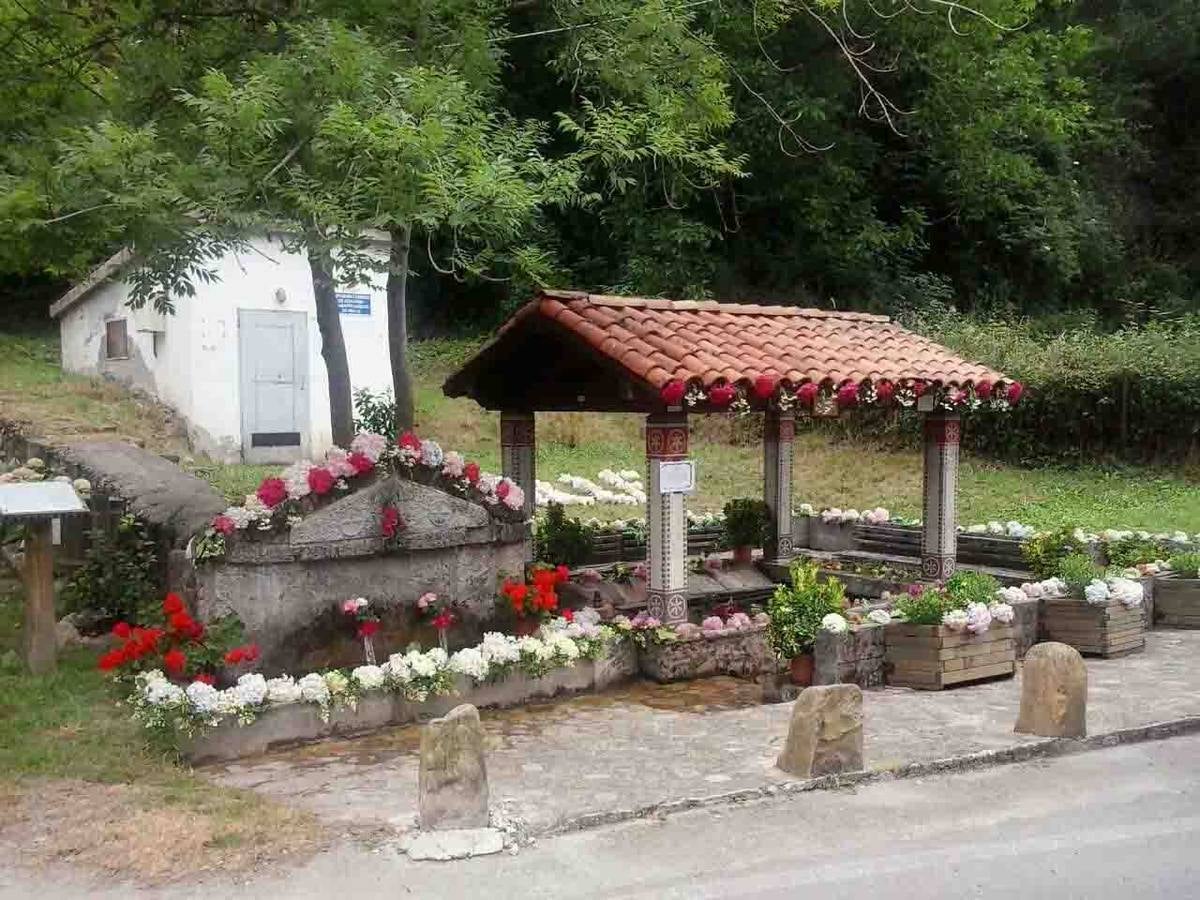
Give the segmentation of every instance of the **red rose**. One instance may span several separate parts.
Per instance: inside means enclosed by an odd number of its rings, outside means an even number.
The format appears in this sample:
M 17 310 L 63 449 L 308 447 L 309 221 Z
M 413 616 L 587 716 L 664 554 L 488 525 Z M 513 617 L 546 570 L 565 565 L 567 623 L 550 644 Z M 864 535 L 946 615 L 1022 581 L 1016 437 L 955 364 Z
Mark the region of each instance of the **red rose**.
M 511 487 L 509 481 L 506 479 L 502 479 L 496 484 L 495 491 L 497 497 L 502 500 L 508 496 Z
M 258 499 L 269 508 L 273 508 L 284 502 L 287 498 L 287 490 L 284 481 L 277 477 L 267 477 L 261 483 L 256 492 Z
M 236 524 L 233 519 L 226 515 L 222 514 L 215 517 L 211 525 L 215 531 L 223 535 L 230 535 L 236 531 Z
M 361 475 L 370 473 L 373 469 L 375 464 L 366 456 L 360 452 L 356 452 L 348 455 L 347 460 L 348 464 L 352 467 L 356 475 Z
M 555 567 L 556 578 L 556 582 L 561 584 L 567 582 L 570 576 L 570 569 L 565 565 L 561 564 Z
M 660 390 L 660 396 L 665 403 L 670 406 L 675 406 L 679 405 L 683 398 L 686 390 L 685 382 L 675 379 L 666 383 Z
M 182 676 L 187 664 L 187 659 L 184 653 L 178 649 L 173 649 L 164 655 L 163 660 L 164 667 L 170 675 L 177 677 Z
M 838 389 L 837 396 L 837 403 L 839 407 L 851 407 L 857 405 L 859 397 L 859 385 L 851 382 L 847 382 Z
M 819 386 L 814 382 L 806 382 L 800 386 L 796 392 L 797 400 L 802 404 L 810 407 L 814 404 L 819 392 Z
M 993 385 L 989 380 L 985 379 L 975 384 L 974 388 L 976 397 L 981 400 L 987 401 L 993 393 Z
M 360 622 L 358 629 L 358 635 L 360 639 L 370 637 L 377 633 L 379 625 L 378 621 L 370 620 Z
M 464 475 L 469 483 L 473 485 L 477 483 L 480 477 L 480 468 L 478 464 L 474 462 L 468 462 L 464 467 Z
M 130 625 L 125 622 L 117 622 L 112 629 L 112 634 L 120 639 L 125 640 L 131 636 L 132 630 Z
M 333 488 L 335 481 L 333 474 L 326 467 L 314 467 L 308 471 L 307 479 L 309 487 L 316 495 L 321 496 L 327 494 Z
M 164 599 L 162 606 L 163 613 L 169 616 L 183 610 L 184 606 L 183 602 L 179 595 L 175 593 L 168 593 Z
M 1006 399 L 1010 405 L 1016 405 L 1022 397 L 1024 390 L 1023 386 L 1019 381 L 1015 381 L 1009 385 L 1006 394 Z
M 760 399 L 765 400 L 769 398 L 775 391 L 776 387 L 776 382 L 774 378 L 766 375 L 760 375 L 755 379 L 753 388 L 755 396 Z
M 207 685 L 214 686 L 216 682 L 215 676 L 207 673 L 202 673 L 194 676 L 193 679 L 193 683 L 202 683 Z
M 732 385 L 726 384 L 717 384 L 710 387 L 708 391 L 708 396 L 709 400 L 714 406 L 721 407 L 729 405 L 733 400 L 736 394 L 736 390 Z
M 564 609 L 561 613 L 562 617 L 568 622 L 573 622 L 574 618 L 574 614 L 573 610 L 569 609 Z
M 125 661 L 125 655 L 121 649 L 115 649 L 104 654 L 99 658 L 98 667 L 101 671 L 110 671 L 122 665 Z
M 895 390 L 893 383 L 887 380 L 882 380 L 876 384 L 876 393 L 877 399 L 880 404 L 888 404 L 893 398 Z

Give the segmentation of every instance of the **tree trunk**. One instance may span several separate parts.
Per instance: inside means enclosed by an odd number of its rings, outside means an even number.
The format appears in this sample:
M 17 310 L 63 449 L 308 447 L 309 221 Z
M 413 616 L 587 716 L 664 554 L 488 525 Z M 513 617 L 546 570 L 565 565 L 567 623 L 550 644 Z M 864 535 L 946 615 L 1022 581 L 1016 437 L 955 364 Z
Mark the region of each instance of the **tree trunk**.
M 414 426 L 414 410 L 413 389 L 407 354 L 407 319 L 406 302 L 411 226 L 407 225 L 391 232 L 390 261 L 386 288 L 387 298 L 389 348 L 395 403 L 395 423 L 398 435 Z
M 317 321 L 322 340 L 321 351 L 327 370 L 332 436 L 334 445 L 347 449 L 354 436 L 352 389 L 347 356 L 336 298 L 332 259 L 329 251 L 309 247 L 308 256 L 316 304 Z

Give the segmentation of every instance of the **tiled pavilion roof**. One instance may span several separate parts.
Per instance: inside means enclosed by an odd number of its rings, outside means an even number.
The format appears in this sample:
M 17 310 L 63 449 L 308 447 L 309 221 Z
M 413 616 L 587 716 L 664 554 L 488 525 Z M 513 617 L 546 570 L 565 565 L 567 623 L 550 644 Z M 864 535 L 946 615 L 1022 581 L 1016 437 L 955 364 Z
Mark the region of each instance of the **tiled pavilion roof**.
M 576 355 L 590 356 L 612 375 L 625 376 L 631 384 L 630 398 L 654 396 L 669 382 L 679 381 L 707 389 L 718 383 L 752 385 L 761 375 L 794 387 L 809 381 L 837 386 L 845 382 L 920 380 L 941 385 L 964 387 L 985 381 L 995 384 L 1009 380 L 1000 372 L 962 359 L 946 348 L 891 321 L 888 317 L 874 314 L 720 302 L 630 298 L 545 290 L 507 321 L 492 341 L 445 384 L 450 396 L 488 394 L 481 381 L 504 376 L 505 352 L 535 331 L 542 346 L 556 337 L 570 345 Z M 531 397 L 530 408 L 559 408 L 541 406 Z M 536 378 L 526 388 L 537 391 Z

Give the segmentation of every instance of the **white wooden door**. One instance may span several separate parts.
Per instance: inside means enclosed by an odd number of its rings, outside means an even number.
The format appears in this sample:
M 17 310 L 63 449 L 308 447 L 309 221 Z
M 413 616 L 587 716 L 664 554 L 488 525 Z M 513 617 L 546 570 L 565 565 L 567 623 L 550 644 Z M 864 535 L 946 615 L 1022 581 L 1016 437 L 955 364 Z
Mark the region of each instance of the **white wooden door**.
M 239 310 L 239 337 L 240 385 L 243 459 L 247 462 L 264 463 L 289 462 L 306 456 L 309 442 L 308 353 L 307 317 L 306 313 L 276 310 Z

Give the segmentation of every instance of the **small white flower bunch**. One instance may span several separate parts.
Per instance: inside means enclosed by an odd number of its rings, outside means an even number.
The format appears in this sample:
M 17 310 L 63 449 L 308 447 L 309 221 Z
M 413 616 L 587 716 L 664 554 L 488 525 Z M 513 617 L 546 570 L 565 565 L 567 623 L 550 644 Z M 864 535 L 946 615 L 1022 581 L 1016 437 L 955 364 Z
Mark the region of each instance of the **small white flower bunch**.
M 363 665 L 352 670 L 351 677 L 362 690 L 375 690 L 383 687 L 386 679 L 384 669 L 377 665 Z
M 1108 580 L 1110 596 L 1129 608 L 1140 606 L 1144 599 L 1144 591 L 1140 582 L 1129 578 L 1115 577 Z
M 834 634 L 840 634 L 845 633 L 848 629 L 848 622 L 843 616 L 837 613 L 829 613 L 822 618 L 820 627 L 824 630 Z
M 1015 615 L 1014 609 L 1009 603 L 1000 601 L 995 601 L 988 606 L 988 610 L 992 620 L 1004 624 L 1011 624 L 1014 619 Z
M 890 624 L 892 620 L 891 614 L 886 609 L 875 609 L 868 613 L 867 618 L 871 623 L 882 626 Z
M 1098 605 L 1103 605 L 1108 601 L 1110 594 L 1108 585 L 1102 580 L 1098 579 L 1093 579 L 1084 589 L 1084 598 L 1089 604 Z

